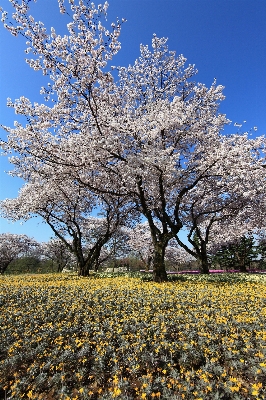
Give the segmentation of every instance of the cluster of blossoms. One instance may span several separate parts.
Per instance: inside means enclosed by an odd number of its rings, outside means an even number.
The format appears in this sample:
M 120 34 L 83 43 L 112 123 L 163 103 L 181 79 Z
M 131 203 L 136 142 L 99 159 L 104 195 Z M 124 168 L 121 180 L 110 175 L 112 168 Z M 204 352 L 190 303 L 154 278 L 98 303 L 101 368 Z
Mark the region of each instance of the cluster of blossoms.
M 265 228 L 264 219 L 253 212 L 259 208 L 265 216 L 265 170 L 264 166 L 265 138 L 249 139 L 247 134 L 223 135 L 224 126 L 231 122 L 219 110 L 220 102 L 224 99 L 223 87 L 215 82 L 208 88 L 203 84 L 193 81 L 196 71 L 194 65 L 186 65 L 186 58 L 168 49 L 167 38 L 153 36 L 151 49 L 144 45 L 140 45 L 140 57 L 129 67 L 111 67 L 110 63 L 121 47 L 119 40 L 122 22 L 117 20 L 108 30 L 103 24 L 108 7 L 107 3 L 97 6 L 87 0 L 59 0 L 60 13 L 65 13 L 70 20 L 67 26 L 67 33 L 63 37 L 52 27 L 50 35 L 44 24 L 36 21 L 30 13 L 30 2 L 11 0 L 14 11 L 11 18 L 3 10 L 3 20 L 6 28 L 16 35 L 20 33 L 27 38 L 27 53 L 33 56 L 26 61 L 33 69 L 42 71 L 49 79 L 46 87 L 42 87 L 41 92 L 44 96 L 45 104 L 33 103 L 25 97 L 7 103 L 17 114 L 25 116 L 27 120 L 26 126 L 16 122 L 15 128 L 4 127 L 8 133 L 8 140 L 0 144 L 6 152 L 15 154 L 11 161 L 15 166 L 13 174 L 27 181 L 26 189 L 21 192 L 17 202 L 5 202 L 4 211 L 7 216 L 18 215 L 41 214 L 46 221 L 50 209 L 43 209 L 40 185 L 46 193 L 53 192 L 53 182 L 61 182 L 63 187 L 73 187 L 77 199 L 80 189 L 100 207 L 105 200 L 113 202 L 118 199 L 123 208 L 126 204 L 135 208 L 134 218 L 141 214 L 148 224 L 152 243 L 154 279 L 158 281 L 167 280 L 164 261 L 167 246 L 173 238 L 186 251 L 201 261 L 203 272 L 208 272 L 208 244 L 215 230 L 230 236 L 227 226 L 233 221 L 245 231 Z M 188 238 L 193 249 L 189 251 L 180 234 L 183 227 L 189 231 Z M 26 191 L 31 192 L 34 204 L 22 201 Z M 54 200 L 57 207 L 61 205 L 62 191 L 57 191 Z M 192 239 L 196 234 L 198 242 Z
M 242 276 L 242 282 L 235 281 L 232 274 L 227 283 L 225 278 L 219 282 L 220 277 L 199 279 L 187 276 L 186 281 L 162 284 L 143 282 L 136 278 L 123 277 L 112 279 L 79 278 L 72 275 L 30 275 L 21 277 L 9 276 L 0 278 L 1 336 L 0 385 L 7 398 L 54 399 L 159 399 L 210 399 L 221 398 L 262 400 L 265 396 L 266 352 L 266 338 L 265 323 L 266 313 L 265 278 Z

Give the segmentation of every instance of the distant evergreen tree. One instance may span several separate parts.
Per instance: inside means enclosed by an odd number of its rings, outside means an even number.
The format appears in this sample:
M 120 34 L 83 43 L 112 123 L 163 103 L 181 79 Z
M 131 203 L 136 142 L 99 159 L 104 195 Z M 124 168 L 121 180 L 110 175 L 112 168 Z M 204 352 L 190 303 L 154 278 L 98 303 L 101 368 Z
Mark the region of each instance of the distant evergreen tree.
M 260 250 L 256 244 L 254 237 L 251 235 L 241 237 L 237 242 L 235 242 L 224 245 L 213 255 L 212 259 L 213 263 L 221 265 L 220 267 L 227 270 L 232 269 L 238 269 L 242 272 L 247 272 L 247 267 L 250 267 L 251 262 L 258 258 Z

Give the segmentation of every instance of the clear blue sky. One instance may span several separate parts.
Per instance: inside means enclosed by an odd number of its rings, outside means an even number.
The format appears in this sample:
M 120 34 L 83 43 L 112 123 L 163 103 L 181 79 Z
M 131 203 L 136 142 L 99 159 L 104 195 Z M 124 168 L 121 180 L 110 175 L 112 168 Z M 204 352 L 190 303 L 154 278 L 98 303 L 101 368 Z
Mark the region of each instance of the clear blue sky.
M 233 124 L 247 121 L 244 126 L 246 131 L 255 126 L 258 127 L 256 135 L 266 134 L 266 0 L 109 0 L 108 25 L 118 17 L 128 19 L 123 26 L 121 37 L 122 49 L 111 64 L 126 66 L 133 63 L 138 56 L 140 43 L 150 45 L 153 33 L 169 38 L 169 48 L 186 57 L 188 63 L 195 64 L 199 72 L 195 80 L 210 86 L 214 79 L 225 87 L 224 94 L 227 96 L 220 109 L 233 122 L 230 128 L 231 133 L 237 131 Z M 39 89 L 43 82 L 42 73 L 31 70 L 24 62 L 25 55 L 24 50 L 26 46 L 24 38 L 14 38 L 0 25 L 0 123 L 11 126 L 18 117 L 6 105 L 7 96 L 13 99 L 23 96 L 27 97 L 32 101 L 40 101 Z M 64 26 L 68 21 L 66 16 L 62 16 L 58 11 L 57 0 L 38 0 L 36 4 L 32 2 L 32 14 L 45 23 L 47 27 L 54 26 L 58 32 L 64 32 Z M 0 219 L 0 232 L 24 233 L 41 241 L 48 240 L 53 232 L 36 218 L 22 225 L 18 223 L 12 224 Z M 4 171 L 10 170 L 10 166 L 6 157 L 0 157 L 0 199 L 17 196 L 18 190 L 23 182 L 7 175 Z M 3 8 L 10 7 L 8 0 L 2 0 Z M 5 132 L 0 129 L 0 137 L 5 138 Z

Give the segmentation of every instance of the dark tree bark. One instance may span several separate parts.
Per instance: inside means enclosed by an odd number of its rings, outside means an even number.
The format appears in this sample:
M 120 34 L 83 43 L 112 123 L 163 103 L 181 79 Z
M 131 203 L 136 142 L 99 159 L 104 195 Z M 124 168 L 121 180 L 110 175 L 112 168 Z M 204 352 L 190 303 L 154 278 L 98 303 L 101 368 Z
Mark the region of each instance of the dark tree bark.
M 154 246 L 153 270 L 153 280 L 156 282 L 163 282 L 168 281 L 167 275 L 165 267 L 165 260 L 164 262 L 165 254 L 165 249 L 167 245 L 168 244 L 159 243 L 157 242 Z
M 201 243 L 200 262 L 201 260 L 200 272 L 203 274 L 209 274 L 209 265 L 207 252 L 207 248 L 206 241 L 202 240 L 201 241 L 200 245 Z
M 204 256 L 201 260 L 200 271 L 203 274 L 209 274 L 209 263 L 207 257 Z
M 1 275 L 4 274 L 4 273 L 7 269 L 12 260 L 11 261 L 3 262 L 0 264 L 0 273 Z

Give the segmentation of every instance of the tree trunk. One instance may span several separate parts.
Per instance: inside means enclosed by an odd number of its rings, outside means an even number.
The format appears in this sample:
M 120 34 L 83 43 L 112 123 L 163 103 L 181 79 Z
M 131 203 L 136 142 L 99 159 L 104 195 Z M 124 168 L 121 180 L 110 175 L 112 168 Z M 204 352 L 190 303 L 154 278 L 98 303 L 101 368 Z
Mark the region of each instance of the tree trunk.
M 201 274 L 209 274 L 209 265 L 208 261 L 207 256 L 202 256 L 201 260 L 200 271 Z
M 209 274 L 209 266 L 207 252 L 207 246 L 206 241 L 201 240 L 201 255 L 200 260 L 201 258 L 200 273 L 203 274 Z
M 98 272 L 99 268 L 99 264 L 98 259 L 94 264 L 94 271 L 97 272 Z
M 89 267 L 88 263 L 83 263 L 79 261 L 78 264 L 78 275 L 84 277 L 90 276 L 89 275 Z
M 0 273 L 1 275 L 4 274 L 4 273 L 8 267 L 12 260 L 10 261 L 1 263 L 0 266 Z
M 246 273 L 247 272 L 248 272 L 246 267 L 246 263 L 244 262 L 245 263 L 241 263 L 239 266 L 240 272 Z
M 164 282 L 168 281 L 167 274 L 165 268 L 164 256 L 165 254 L 165 248 L 166 246 L 160 243 L 157 243 L 154 247 L 153 268 L 153 280 L 156 282 Z

